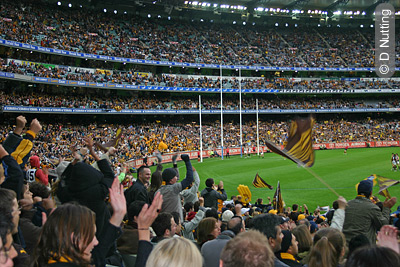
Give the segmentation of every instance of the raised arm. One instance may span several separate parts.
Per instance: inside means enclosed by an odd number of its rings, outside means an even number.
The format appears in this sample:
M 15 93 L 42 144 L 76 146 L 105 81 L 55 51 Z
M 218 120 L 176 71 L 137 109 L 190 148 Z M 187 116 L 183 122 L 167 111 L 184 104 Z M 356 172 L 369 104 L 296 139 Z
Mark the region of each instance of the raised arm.
M 193 179 L 193 172 L 192 167 L 189 156 L 190 155 L 184 154 L 182 156 L 181 154 L 181 159 L 185 162 L 186 168 L 186 176 L 184 180 L 183 179 L 181 183 L 182 187 L 182 190 L 189 186 L 192 183 Z

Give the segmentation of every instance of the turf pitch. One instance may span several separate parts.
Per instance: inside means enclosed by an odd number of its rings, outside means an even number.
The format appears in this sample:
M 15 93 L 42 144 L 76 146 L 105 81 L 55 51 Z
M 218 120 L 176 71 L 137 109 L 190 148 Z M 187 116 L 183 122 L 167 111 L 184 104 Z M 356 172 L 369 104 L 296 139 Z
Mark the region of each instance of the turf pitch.
M 263 159 L 253 154 L 250 159 L 234 155 L 230 159 L 210 158 L 205 159 L 202 163 L 192 160 L 193 165 L 199 174 L 201 180 L 199 191 L 205 187 L 205 180 L 210 177 L 217 183 L 222 180 L 229 199 L 233 195 L 238 195 L 237 188 L 239 184 L 247 185 L 252 193 L 252 204 L 259 198 L 263 198 L 265 204 L 268 196 L 272 198 L 278 181 L 280 181 L 283 200 L 288 207 L 295 203 L 300 205 L 307 204 L 310 210 L 314 210 L 318 206 L 331 206 L 333 201 L 337 199 L 336 195 L 305 169 L 286 159 L 274 153 L 267 153 Z M 348 200 L 353 199 L 356 195 L 355 184 L 372 174 L 380 175 L 391 179 L 400 180 L 400 170 L 391 172 L 391 153 L 400 153 L 400 148 L 374 148 L 348 149 L 346 156 L 342 149 L 332 150 L 315 151 L 316 155 L 315 164 L 311 169 L 337 192 Z M 256 188 L 251 184 L 257 172 L 268 183 L 273 186 L 273 191 L 266 188 Z M 388 189 L 391 196 L 400 196 L 400 184 Z M 181 177 L 185 176 L 185 169 L 182 162 L 178 162 Z M 378 186 L 374 186 L 373 194 L 378 193 Z M 169 164 L 164 164 L 164 168 L 170 167 Z M 392 211 L 400 204 L 399 201 Z M 385 197 L 378 196 L 383 201 Z M 152 166 L 152 171 L 156 170 Z

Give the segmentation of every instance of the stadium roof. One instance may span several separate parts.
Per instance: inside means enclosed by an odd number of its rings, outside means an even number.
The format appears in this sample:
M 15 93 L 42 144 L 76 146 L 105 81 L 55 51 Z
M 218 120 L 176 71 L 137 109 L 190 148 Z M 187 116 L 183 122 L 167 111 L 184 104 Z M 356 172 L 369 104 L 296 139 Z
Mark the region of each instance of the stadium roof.
M 116 14 L 123 11 L 126 14 L 150 12 L 163 12 L 172 16 L 180 16 L 183 14 L 189 14 L 188 17 L 201 16 L 198 12 L 216 15 L 240 15 L 247 18 L 252 17 L 256 18 L 273 16 L 276 17 L 284 17 L 293 19 L 308 18 L 310 17 L 315 18 L 340 20 L 355 19 L 372 19 L 376 7 L 382 3 L 388 3 L 393 5 L 397 16 L 400 16 L 400 0 L 43 0 L 53 4 L 63 5 L 82 6 L 90 6 L 93 8 L 103 10 L 112 10 Z
M 223 4 L 232 6 L 239 5 L 250 7 L 262 7 L 286 9 L 319 9 L 323 10 L 336 9 L 357 10 L 364 11 L 368 9 L 374 9 L 379 3 L 391 3 L 396 9 L 400 8 L 400 0 L 211 0 L 195 0 L 191 1 L 181 0 L 86 0 L 94 4 L 114 4 L 127 6 L 131 6 L 143 3 L 149 3 L 165 5 L 177 7 L 183 7 L 186 2 L 206 3 L 223 5 Z

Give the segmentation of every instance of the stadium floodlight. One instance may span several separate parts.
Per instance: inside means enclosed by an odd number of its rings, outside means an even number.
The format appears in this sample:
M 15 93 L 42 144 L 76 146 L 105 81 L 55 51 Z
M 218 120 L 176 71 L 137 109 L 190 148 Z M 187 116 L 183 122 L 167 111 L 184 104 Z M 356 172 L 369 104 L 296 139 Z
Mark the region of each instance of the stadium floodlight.
M 114 14 L 117 14 L 119 12 L 116 10 L 114 10 Z
M 332 13 L 335 15 L 341 15 L 343 13 L 340 11 L 336 11 Z
M 60 1 L 56 3 L 58 4 L 56 5 L 61 6 L 61 2 Z
M 244 20 L 243 25 L 246 25 L 246 22 Z
M 309 14 L 313 11 L 310 10 L 308 10 L 308 14 Z
M 236 24 L 236 21 L 233 21 L 233 24 Z
M 296 27 L 298 27 L 298 24 L 293 25 Z
M 151 18 L 151 14 L 148 14 L 147 17 L 150 18 Z
M 362 15 L 366 15 L 366 12 L 364 11 L 363 10 Z
M 292 10 L 292 13 L 297 14 L 298 14 L 302 11 L 298 10 Z
M 71 8 L 72 6 L 71 2 L 70 4 L 69 2 L 68 7 Z
M 260 12 L 264 11 L 264 8 L 263 7 L 259 7 L 255 9 Z M 268 10 L 267 8 L 266 10 Z
M 187 5 L 188 3 L 188 1 L 185 1 L 184 4 Z
M 375 25 L 371 24 L 370 27 L 373 28 L 374 26 Z
M 161 17 L 161 15 L 156 16 L 160 19 Z
M 252 25 L 255 26 L 256 24 L 257 23 L 253 22 Z
M 239 5 L 238 8 L 240 10 L 244 10 L 246 8 L 243 6 Z
M 171 18 L 172 17 L 168 16 L 168 20 L 171 20 Z
M 277 10 L 278 13 L 280 10 L 280 8 L 275 9 Z
M 347 15 L 352 15 L 354 13 L 351 11 L 347 11 Z
M 124 11 L 124 14 L 127 14 L 127 11 Z
M 192 5 L 197 5 L 198 3 L 198 1 L 194 1 L 193 0 Z
M 214 3 L 213 6 L 214 7 L 218 7 L 218 4 Z
M 360 25 L 360 28 L 363 28 L 364 26 L 365 25 Z
M 285 25 L 287 28 L 289 26 L 287 22 Z
M 210 20 L 211 23 L 215 22 L 213 21 L 215 20 Z
M 103 10 L 105 14 L 107 11 L 108 10 L 104 8 Z
M 341 27 L 339 23 L 337 26 L 339 29 Z
M 275 26 L 278 27 L 280 25 L 277 23 L 275 23 Z
M 80 5 L 80 8 L 82 8 L 82 5 Z
M 301 10 L 301 14 L 305 13 L 304 12 L 304 10 Z
M 318 24 L 318 27 L 322 26 L 320 25 L 322 24 Z

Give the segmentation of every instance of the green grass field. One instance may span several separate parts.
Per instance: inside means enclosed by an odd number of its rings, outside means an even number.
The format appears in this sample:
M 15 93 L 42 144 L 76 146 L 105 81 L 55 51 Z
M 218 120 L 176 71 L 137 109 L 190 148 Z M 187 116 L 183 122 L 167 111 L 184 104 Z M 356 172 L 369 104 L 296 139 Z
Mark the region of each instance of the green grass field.
M 238 194 L 237 185 L 242 184 L 247 185 L 252 193 L 252 204 L 258 198 L 262 198 L 267 202 L 267 196 L 273 197 L 278 180 L 280 181 L 283 198 L 287 206 L 297 203 L 301 205 L 305 204 L 313 211 L 318 205 L 323 206 L 327 205 L 331 206 L 333 201 L 337 199 L 336 195 L 332 192 L 304 168 L 299 167 L 293 162 L 273 153 L 268 153 L 263 160 L 254 155 L 250 158 L 241 158 L 237 156 L 222 160 L 217 158 L 204 159 L 203 164 L 193 160 L 192 164 L 199 173 L 201 181 L 199 190 L 203 189 L 207 178 L 214 178 L 215 182 L 222 180 L 229 197 Z M 395 172 L 391 171 L 391 153 L 400 153 L 400 148 L 366 148 L 362 149 L 349 149 L 345 156 L 342 149 L 336 150 L 315 151 L 316 155 L 315 165 L 310 169 L 328 184 L 340 195 L 344 196 L 348 201 L 356 196 L 355 184 L 372 174 L 376 174 L 393 179 L 400 180 L 400 171 Z M 257 172 L 268 183 L 274 186 L 273 191 L 266 188 L 256 188 L 251 184 Z M 400 184 L 389 188 L 390 196 L 400 196 Z M 185 175 L 184 163 L 180 162 L 178 164 L 181 176 Z M 374 186 L 374 193 L 378 193 L 378 186 Z M 379 196 L 380 200 L 384 200 L 383 196 Z M 166 163 L 164 168 L 169 167 Z

